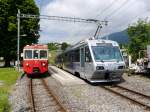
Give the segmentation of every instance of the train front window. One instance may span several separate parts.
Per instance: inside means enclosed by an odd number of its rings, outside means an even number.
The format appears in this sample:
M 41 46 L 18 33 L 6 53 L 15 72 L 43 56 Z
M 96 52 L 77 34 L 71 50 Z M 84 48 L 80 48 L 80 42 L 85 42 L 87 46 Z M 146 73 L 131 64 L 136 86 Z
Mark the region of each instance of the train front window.
M 25 59 L 32 59 L 32 50 L 25 50 Z
M 85 47 L 85 62 L 91 62 L 92 61 L 90 52 L 89 47 Z
M 41 50 L 40 53 L 40 59 L 47 59 L 47 51 L 45 50 Z
M 38 59 L 39 50 L 34 50 L 33 54 L 33 58 L 36 59 Z
M 92 46 L 92 50 L 94 55 L 94 57 L 96 61 L 122 61 L 122 59 L 123 61 L 122 56 L 118 47 L 114 46 Z

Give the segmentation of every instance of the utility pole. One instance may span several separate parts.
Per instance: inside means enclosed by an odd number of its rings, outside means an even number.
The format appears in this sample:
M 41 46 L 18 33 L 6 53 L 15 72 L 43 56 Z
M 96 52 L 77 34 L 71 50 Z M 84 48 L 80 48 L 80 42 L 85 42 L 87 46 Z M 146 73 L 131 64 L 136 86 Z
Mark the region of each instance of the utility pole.
M 20 70 L 20 10 L 18 8 L 17 20 L 18 22 L 17 26 L 18 25 L 17 39 L 17 68 L 19 72 Z

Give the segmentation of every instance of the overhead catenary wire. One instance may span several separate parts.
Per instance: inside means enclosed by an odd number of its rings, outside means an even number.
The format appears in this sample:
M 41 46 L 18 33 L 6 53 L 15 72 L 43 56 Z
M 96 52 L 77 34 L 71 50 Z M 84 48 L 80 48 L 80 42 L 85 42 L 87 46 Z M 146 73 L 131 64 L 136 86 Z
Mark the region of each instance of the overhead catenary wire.
M 135 20 L 139 18 L 143 16 L 144 14 L 145 16 L 145 13 L 139 14 L 138 12 L 138 14 L 130 16 L 129 19 L 130 20 L 126 22 L 122 22 L 126 24 L 121 24 L 123 23 L 116 25 L 118 26 L 114 26 L 117 28 L 120 29 L 121 28 L 122 30 L 124 26 L 125 29 L 125 26 L 132 24 Z M 132 4 L 132 7 L 129 7 L 131 8 L 134 8 L 133 5 L 136 5 L 135 3 L 133 4 L 134 0 L 129 0 L 133 2 L 130 2 L 130 4 Z M 117 18 L 118 20 L 123 18 L 124 16 L 119 17 L 121 18 Z M 146 13 L 150 12 L 150 10 L 149 11 L 148 9 Z M 128 7 L 128 11 L 129 9 Z M 120 28 L 118 28 L 118 27 L 119 27 Z M 140 16 L 140 17 L 139 17 L 139 16 Z
M 101 16 L 114 5 L 118 0 L 113 0 L 110 4 L 103 9 L 102 9 L 100 13 L 95 16 L 95 18 L 98 18 L 101 14 Z M 99 35 L 101 29 L 99 29 L 98 32 Z M 102 28 L 102 26 L 99 27 Z M 107 26 L 107 25 L 106 24 L 106 26 Z M 97 38 L 98 38 L 98 37 L 97 36 Z
M 41 14 L 43 3 L 44 0 L 40 0 L 40 7 L 39 5 L 40 10 L 40 14 Z
M 20 18 L 24 18 L 39 19 L 44 19 L 51 20 L 55 20 L 59 21 L 57 20 L 63 21 L 78 22 L 91 23 L 104 24 L 108 21 L 102 21 L 94 19 L 87 19 L 72 17 L 68 17 L 58 16 L 54 16 L 42 15 L 38 15 L 24 14 L 20 14 Z
M 98 16 L 104 14 L 104 12 L 111 8 L 112 5 L 113 6 L 113 4 L 115 4 L 116 3 L 116 1 L 118 1 L 118 0 L 113 0 L 108 6 L 105 7 L 104 9 L 102 9 L 101 13 L 100 13 L 95 16 L 95 18 L 98 18 Z M 100 30 L 98 32 L 100 33 Z M 81 30 L 83 30 L 83 28 Z M 86 26 L 87 26 L 87 25 Z M 85 27 L 84 27 L 85 28 Z M 101 28 L 102 28 L 102 27 Z M 81 31 L 80 32 L 81 32 Z
M 141 15 L 139 14 L 136 15 L 131 17 L 130 21 L 126 22 L 126 24 L 120 25 L 120 24 L 115 27 L 120 27 L 117 29 L 123 28 L 121 27 L 126 26 L 134 23 L 136 19 L 137 22 L 137 19 L 140 19 L 139 15 L 141 16 L 146 14 L 144 13 Z M 147 11 L 147 13 L 148 13 L 148 12 Z
M 115 1 L 119 1 L 117 0 L 113 0 L 110 4 L 103 9 L 102 9 L 100 13 L 95 16 L 95 18 L 98 18 L 101 14 L 101 16 L 109 9 L 117 2 Z
M 45 0 L 37 0 L 37 6 L 38 4 L 40 15 L 41 13 L 42 8 L 43 4 L 43 1 Z
M 126 12 L 126 9 L 129 11 L 129 8 L 132 8 L 133 7 L 134 8 L 133 6 L 136 4 L 134 3 L 135 1 L 134 0 L 131 0 L 129 2 L 126 2 L 126 4 L 124 4 L 124 6 L 122 8 L 120 8 L 120 10 L 118 10 L 118 11 L 110 16 L 110 18 L 113 18 L 113 17 L 118 17 L 119 15 L 122 15 L 122 17 L 125 17 L 123 15 Z M 123 9 L 125 9 L 124 11 Z M 129 2 L 131 2 L 129 3 Z M 131 5 L 132 5 L 132 6 Z M 130 6 L 131 6 L 131 7 Z M 123 13 L 123 14 L 122 14 Z
M 40 19 L 55 20 L 60 21 L 75 22 L 79 22 L 88 23 L 92 23 L 97 24 L 98 28 L 101 28 L 98 26 L 105 25 L 107 24 L 107 21 L 102 21 L 94 19 L 85 19 L 81 18 L 69 17 L 55 16 L 42 15 L 38 15 L 24 14 L 18 14 L 17 17 L 20 18 L 27 18 L 36 19 Z M 97 34 L 96 37 L 93 38 L 97 38 Z
M 117 11 L 116 13 L 112 14 L 110 17 L 112 19 L 113 16 L 117 17 L 118 20 L 120 18 L 121 19 L 122 17 L 124 17 L 124 14 L 126 11 L 129 11 L 129 8 L 134 8 L 134 5 L 137 3 L 134 3 L 135 1 L 134 0 L 130 0 L 130 4 L 127 5 L 127 3 L 129 3 L 128 1 L 121 9 Z M 124 8 L 126 7 L 127 10 L 122 10 Z M 132 5 L 132 7 L 129 7 L 129 5 Z M 119 14 L 123 16 L 120 16 L 118 17 Z M 121 12 L 119 12 L 120 10 Z M 127 7 L 128 6 L 128 7 Z M 121 10 L 122 10 L 122 11 Z M 120 13 L 121 13 L 121 14 Z M 112 21 L 113 21 L 113 20 Z
M 101 15 L 106 11 L 112 6 L 113 6 L 113 4 L 117 3 L 115 2 L 119 0 L 113 0 L 110 4 L 103 9 L 102 9 L 101 13 L 96 15 L 94 18 L 96 18 L 100 15 Z M 80 31 L 78 32 L 77 33 L 81 33 L 79 32 L 83 31 L 83 28 L 84 30 L 87 25 L 86 23 L 85 27 L 80 28 L 79 26 Z M 100 30 L 99 31 L 100 33 Z M 75 33 L 75 34 L 76 34 L 76 33 Z
M 124 23 L 126 24 L 119 24 L 116 26 L 114 26 L 118 29 L 121 29 L 117 31 L 122 31 L 127 29 L 129 25 L 133 23 L 134 20 L 138 18 L 139 14 L 135 15 L 137 16 L 132 16 L 130 20 L 130 21 Z M 106 37 L 106 39 L 108 35 L 109 37 L 109 34 L 107 34 Z M 146 13 L 142 14 L 143 15 Z M 126 26 L 126 27 L 125 28 L 125 26 Z
M 117 15 L 121 13 L 117 13 L 122 10 L 122 8 L 124 8 L 128 6 L 127 4 L 129 4 L 130 1 L 130 5 L 132 5 L 132 7 L 128 7 L 128 10 L 129 8 L 133 8 L 133 5 L 135 5 L 135 3 L 132 2 L 136 2 L 134 0 L 124 1 L 123 4 L 119 7 L 117 9 L 115 9 L 115 11 L 112 12 L 109 14 L 110 15 L 109 18 L 112 18 L 113 16 L 116 16 L 116 13 Z M 123 30 L 123 28 L 125 29 L 125 28 L 127 28 L 127 25 L 129 25 L 132 24 L 132 22 L 134 22 L 136 20 L 136 18 L 138 18 L 139 17 L 139 14 L 137 14 L 136 16 L 130 17 L 130 20 L 129 21 L 128 20 L 126 24 L 119 24 L 119 25 L 117 25 L 116 27 L 119 27 L 118 29 L 120 29 L 121 28 Z M 109 17 L 108 16 L 107 17 L 106 16 L 104 20 Z M 140 13 L 140 16 L 144 15 L 145 13 L 141 15 Z M 120 17 L 124 17 L 124 16 L 120 16 Z M 146 12 L 147 14 L 148 12 Z M 115 11 L 117 11 L 115 12 Z M 123 11 L 122 12 L 123 12 Z M 118 19 L 118 18 L 117 19 Z M 126 26 L 126 27 L 125 27 Z
M 122 8 L 129 2 L 129 0 L 125 0 L 120 6 L 111 12 L 107 15 L 106 15 L 104 20 L 111 17 L 111 16 L 115 14 Z
M 116 9 L 115 9 L 110 13 L 106 16 L 105 16 L 104 20 L 108 19 L 108 16 L 110 19 L 111 16 L 115 14 L 122 8 L 130 1 L 126 0 Z M 108 35 L 107 34 L 106 39 L 108 39 Z

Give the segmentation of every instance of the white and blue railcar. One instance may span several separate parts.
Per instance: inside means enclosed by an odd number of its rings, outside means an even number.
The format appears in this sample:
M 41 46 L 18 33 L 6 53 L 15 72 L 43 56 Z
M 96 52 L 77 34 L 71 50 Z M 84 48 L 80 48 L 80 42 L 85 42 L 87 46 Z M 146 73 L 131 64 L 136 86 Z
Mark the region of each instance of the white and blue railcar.
M 114 41 L 109 40 L 105 40 L 87 39 L 76 44 L 72 47 L 68 49 L 63 53 L 59 54 L 56 59 L 56 62 L 58 66 L 74 74 L 78 75 L 83 78 L 86 79 L 92 83 L 99 82 L 109 82 L 120 81 L 125 70 L 125 63 L 122 56 L 118 43 Z

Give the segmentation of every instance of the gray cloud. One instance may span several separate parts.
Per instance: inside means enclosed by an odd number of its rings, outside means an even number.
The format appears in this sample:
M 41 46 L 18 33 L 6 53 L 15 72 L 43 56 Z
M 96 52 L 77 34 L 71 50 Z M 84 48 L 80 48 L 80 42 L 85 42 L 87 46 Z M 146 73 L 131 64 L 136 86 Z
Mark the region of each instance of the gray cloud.
M 41 13 L 44 15 L 68 16 L 71 17 L 92 18 L 100 19 L 102 20 L 106 18 L 110 21 L 108 25 L 101 30 L 101 36 L 112 33 L 113 32 L 120 31 L 126 28 L 130 24 L 134 22 L 139 18 L 141 17 L 145 17 L 149 16 L 150 12 L 150 5 L 149 7 L 150 1 L 148 0 L 53 0 L 53 2 L 50 2 L 42 7 Z M 65 22 L 59 21 L 41 20 L 40 22 L 42 33 L 41 31 L 41 35 L 40 42 L 45 42 L 54 41 L 61 42 L 66 41 L 72 43 L 76 42 L 82 39 L 92 37 L 96 29 L 96 25 L 92 24 L 78 23 Z

